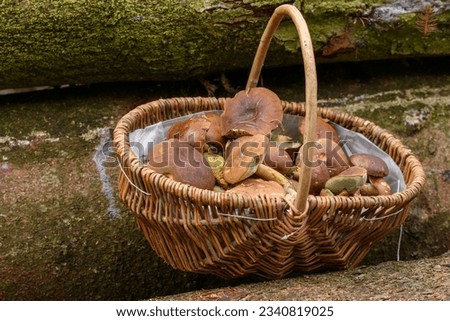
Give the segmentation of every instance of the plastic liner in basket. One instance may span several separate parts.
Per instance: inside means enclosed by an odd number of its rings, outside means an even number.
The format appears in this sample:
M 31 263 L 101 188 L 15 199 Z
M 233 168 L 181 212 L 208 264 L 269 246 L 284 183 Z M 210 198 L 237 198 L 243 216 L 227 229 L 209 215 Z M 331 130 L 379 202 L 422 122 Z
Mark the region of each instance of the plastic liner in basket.
M 329 122 L 336 130 L 339 136 L 341 145 L 347 156 L 358 153 L 364 153 L 371 154 L 380 158 L 385 162 L 389 169 L 389 174 L 385 178 L 393 192 L 400 192 L 404 190 L 405 186 L 403 175 L 397 164 L 393 161 L 391 157 L 363 135 L 359 133 L 349 130 L 333 122 Z M 145 163 L 148 152 L 155 145 L 167 138 L 167 133 L 171 126 L 176 123 L 182 121 L 191 117 L 209 113 L 221 114 L 223 111 L 207 111 L 175 118 L 165 121 L 150 125 L 142 129 L 138 129 L 130 133 L 130 143 L 134 152 L 143 163 Z M 298 136 L 298 131 L 299 115 L 285 114 L 283 118 L 283 127 L 286 135 L 293 137 Z

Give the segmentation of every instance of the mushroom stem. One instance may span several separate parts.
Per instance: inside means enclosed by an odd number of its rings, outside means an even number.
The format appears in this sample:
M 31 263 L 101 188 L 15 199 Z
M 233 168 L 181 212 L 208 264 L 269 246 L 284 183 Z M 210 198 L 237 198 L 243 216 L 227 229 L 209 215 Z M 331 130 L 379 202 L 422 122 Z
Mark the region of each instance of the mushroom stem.
M 287 178 L 283 175 L 274 169 L 266 165 L 262 164 L 260 164 L 257 169 L 255 173 L 258 176 L 266 180 L 278 182 L 277 183 L 284 187 L 290 184 Z
M 257 169 L 258 170 L 254 173 L 258 176 L 266 180 L 270 181 L 274 181 L 281 185 L 284 189 L 286 194 L 288 197 L 288 199 L 294 200 L 297 194 L 296 190 L 292 185 L 288 178 L 276 170 L 266 165 L 262 164 L 260 164 Z

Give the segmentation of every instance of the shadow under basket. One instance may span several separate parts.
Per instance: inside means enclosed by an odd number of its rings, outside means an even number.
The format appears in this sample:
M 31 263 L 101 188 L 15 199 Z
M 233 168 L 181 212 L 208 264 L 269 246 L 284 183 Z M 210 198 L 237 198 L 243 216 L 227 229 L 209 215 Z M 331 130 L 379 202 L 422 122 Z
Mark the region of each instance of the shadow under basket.
M 140 227 L 153 250 L 174 268 L 185 271 L 212 274 L 227 278 L 234 278 L 251 274 L 270 279 L 282 277 L 293 271 L 302 272 L 353 268 L 364 258 L 373 245 L 399 227 L 407 217 L 410 203 L 420 192 L 425 182 L 425 175 L 421 164 L 411 151 L 390 133 L 369 121 L 352 115 L 325 108 L 317 108 L 317 97 L 308 93 L 316 82 L 313 56 L 306 25 L 298 10 L 288 4 L 277 8 L 263 37 L 269 37 L 269 41 L 261 41 L 260 46 L 268 46 L 274 30 L 285 15 L 289 15 L 295 23 L 300 36 L 306 79 L 306 104 L 282 101 L 284 114 L 306 116 L 312 123 L 317 115 L 350 130 L 362 134 L 391 157 L 401 170 L 405 183 L 404 190 L 387 196 L 323 196 L 303 195 L 304 202 L 295 212 L 283 198 L 264 194 L 253 196 L 223 193 L 200 189 L 175 181 L 155 172 L 143 164 L 133 150 L 129 134 L 146 126 L 178 117 L 211 110 L 223 110 L 226 98 L 184 97 L 158 100 L 139 106 L 124 116 L 117 125 L 114 132 L 114 143 L 121 170 L 118 185 L 120 198 L 133 213 Z M 247 86 L 249 90 L 255 86 L 267 48 L 262 48 L 262 60 L 259 47 Z M 307 175 L 300 179 L 311 179 Z

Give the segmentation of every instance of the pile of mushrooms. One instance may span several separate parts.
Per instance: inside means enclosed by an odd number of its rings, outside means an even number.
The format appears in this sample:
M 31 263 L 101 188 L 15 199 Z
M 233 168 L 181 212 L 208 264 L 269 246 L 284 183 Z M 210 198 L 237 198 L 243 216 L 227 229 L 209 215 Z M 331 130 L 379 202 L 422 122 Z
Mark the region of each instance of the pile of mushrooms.
M 392 194 L 391 189 L 385 178 L 389 173 L 389 169 L 386 163 L 380 158 L 374 155 L 363 153 L 356 153 L 348 157 L 340 145 L 340 139 L 334 127 L 329 124 L 327 120 L 317 117 L 317 142 L 309 148 L 314 148 L 314 159 L 310 162 L 312 169 L 310 190 L 309 193 L 313 195 L 328 196 L 338 195 L 341 196 L 367 196 L 388 195 Z M 302 117 L 299 122 L 299 131 L 302 136 L 305 131 L 304 118 Z M 302 146 L 296 159 L 296 164 L 300 167 L 300 161 L 303 156 Z
M 303 117 L 299 123 L 299 139 L 295 139 L 283 134 L 282 122 L 283 118 L 283 109 L 279 97 L 273 92 L 263 87 L 256 87 L 247 92 L 241 90 L 233 98 L 226 101 L 223 113 L 219 115 L 214 113 L 195 115 L 183 121 L 174 124 L 169 130 L 165 140 L 157 144 L 149 151 L 147 165 L 156 172 L 180 182 L 204 189 L 228 193 L 251 195 L 265 194 L 278 195 L 290 200 L 295 199 L 299 167 L 306 162 L 300 162 L 304 149 L 312 146 L 302 146 L 300 141 L 305 129 Z M 312 179 L 309 193 L 315 195 L 384 195 L 392 193 L 383 177 L 389 173 L 385 162 L 376 156 L 365 154 L 354 154 L 348 158 L 339 145 L 339 138 L 334 128 L 325 120 L 318 117 L 317 128 L 318 143 L 311 147 L 315 148 L 314 158 L 311 162 L 312 168 Z

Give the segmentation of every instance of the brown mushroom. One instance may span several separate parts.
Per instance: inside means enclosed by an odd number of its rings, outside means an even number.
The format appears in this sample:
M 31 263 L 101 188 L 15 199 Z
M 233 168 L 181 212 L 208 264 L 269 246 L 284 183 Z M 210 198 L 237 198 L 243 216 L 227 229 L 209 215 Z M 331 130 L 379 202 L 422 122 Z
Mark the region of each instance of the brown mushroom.
M 392 193 L 392 189 L 384 178 L 380 177 L 369 176 L 369 180 L 372 185 L 378 190 L 380 196 L 381 195 L 391 195 Z
M 175 138 L 183 142 L 187 142 L 194 147 L 199 151 L 203 151 L 207 133 L 211 125 L 211 121 L 207 118 L 203 116 L 198 117 L 192 117 L 180 122 L 176 123 L 168 130 L 167 137 L 169 139 Z
M 284 196 L 285 201 L 292 203 L 296 198 L 298 185 L 294 184 L 285 176 L 279 172 L 261 163 L 256 170 L 255 175 L 268 181 L 272 181 L 278 184 L 283 187 L 285 194 L 285 198 Z
M 283 115 L 283 108 L 280 99 L 275 93 L 268 89 L 263 87 L 251 88 L 250 92 L 242 91 L 238 92 L 234 97 L 226 101 L 224 107 L 224 111 L 221 115 L 222 125 L 222 136 L 230 138 L 234 138 L 246 135 L 256 135 L 258 134 L 267 135 L 276 128 L 281 126 Z
M 262 164 L 262 162 L 267 151 L 267 147 L 269 143 L 268 138 L 264 135 L 255 135 L 253 136 L 243 136 L 236 139 L 226 148 L 226 153 L 227 157 L 225 162 L 224 173 L 224 180 L 230 184 L 236 184 L 253 175 L 255 175 L 268 181 L 273 181 L 282 186 L 287 194 L 291 196 L 295 194 L 295 192 L 286 176 L 266 165 Z
M 285 175 L 290 175 L 295 169 L 292 158 L 284 149 L 279 146 L 274 142 L 269 142 L 267 151 L 264 158 L 263 163 Z
M 325 164 L 324 162 L 319 162 L 319 165 L 312 168 L 311 175 L 311 182 L 310 187 L 309 194 L 315 195 L 319 195 L 321 191 L 325 186 L 326 183 L 330 177 L 328 169 Z
M 362 153 L 357 153 L 359 154 L 354 154 L 349 157 L 349 161 L 351 165 L 356 166 L 362 167 L 366 169 L 369 176 L 379 177 L 383 177 L 389 175 L 389 169 L 385 162 L 380 158 L 374 155 Z
M 290 156 L 292 160 L 295 160 L 297 154 L 301 146 L 301 144 L 290 137 L 285 135 L 279 134 L 275 135 L 271 135 L 271 141 L 273 141 L 278 147 L 282 149 Z
M 266 180 L 271 181 L 277 182 L 280 185 L 284 187 L 286 192 L 290 194 L 294 191 L 293 187 L 288 178 L 279 172 L 266 165 L 262 164 L 260 164 L 257 169 L 255 173 L 255 175 Z
M 347 157 L 345 153 L 339 144 L 330 139 L 324 138 L 319 138 L 317 142 L 310 145 L 302 145 L 297 156 L 296 165 L 300 167 L 303 163 L 309 166 L 314 167 L 319 165 L 318 162 L 324 162 L 329 172 L 330 177 L 335 176 L 341 172 L 349 167 L 349 162 Z M 314 159 L 310 160 L 303 159 L 304 151 L 305 148 L 314 148 Z
M 369 183 L 365 183 L 360 189 L 359 191 L 362 196 L 375 196 L 379 195 L 379 191 L 378 190 L 373 184 Z
M 324 197 L 330 197 L 335 195 L 328 189 L 325 189 L 325 188 L 321 190 L 319 196 Z
M 312 154 L 313 159 L 311 162 L 307 162 L 306 165 L 311 167 L 311 182 L 309 192 L 309 194 L 315 195 L 319 195 L 321 191 L 325 186 L 326 181 L 330 178 L 330 175 L 327 167 L 324 161 L 318 159 L 318 155 L 317 151 L 313 151 L 313 156 Z M 298 167 L 293 174 L 294 178 L 299 179 L 299 171 L 300 167 Z M 305 163 L 300 162 L 300 166 L 304 166 Z
M 156 172 L 164 175 L 176 181 L 194 186 L 203 189 L 213 190 L 215 184 L 215 178 L 211 169 L 205 160 L 202 153 L 200 152 L 187 142 L 183 142 L 177 139 L 169 139 L 155 145 L 148 153 L 148 161 L 147 165 Z
M 206 133 L 205 139 L 205 143 L 209 145 L 210 147 L 214 147 L 217 151 L 221 152 L 224 148 L 226 143 L 226 139 L 222 136 L 221 119 L 221 115 L 214 113 L 208 113 L 203 115 L 209 120 L 211 124 L 209 128 Z
M 298 154 L 301 144 L 298 142 L 294 142 L 288 142 L 280 144 L 279 147 L 286 151 L 291 158 L 291 159 L 295 160 Z
M 258 167 L 264 159 L 267 148 L 269 142 L 267 137 L 264 135 L 256 135 L 252 136 L 243 136 L 236 139 L 226 147 L 226 159 L 224 169 L 224 180 L 231 184 L 235 184 L 249 177 L 255 173 Z
M 361 167 L 353 166 L 343 171 L 336 176 L 330 178 L 325 184 L 325 188 L 331 191 L 335 195 L 339 195 L 344 191 L 350 195 L 352 195 L 356 192 L 366 183 L 367 179 L 367 170 Z
M 317 135 L 317 139 L 324 138 L 330 139 L 334 141 L 335 143 L 339 143 L 339 137 L 335 129 L 332 125 L 329 124 L 328 120 L 326 120 L 320 117 L 317 117 L 316 128 Z M 305 125 L 305 119 L 304 117 L 300 117 L 299 122 L 299 131 L 302 137 L 304 136 L 306 128 Z
M 254 196 L 262 194 L 266 194 L 276 196 L 285 196 L 285 191 L 282 186 L 277 183 L 273 181 L 267 181 L 260 178 L 247 178 L 239 184 L 232 188 L 226 191 L 226 193 L 234 193 L 246 195 L 250 196 Z

